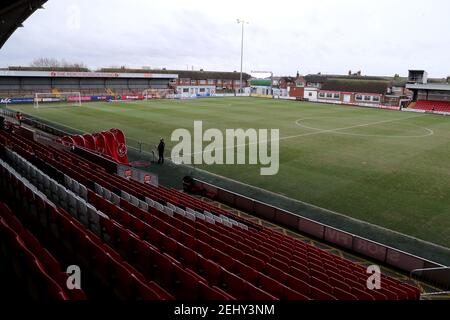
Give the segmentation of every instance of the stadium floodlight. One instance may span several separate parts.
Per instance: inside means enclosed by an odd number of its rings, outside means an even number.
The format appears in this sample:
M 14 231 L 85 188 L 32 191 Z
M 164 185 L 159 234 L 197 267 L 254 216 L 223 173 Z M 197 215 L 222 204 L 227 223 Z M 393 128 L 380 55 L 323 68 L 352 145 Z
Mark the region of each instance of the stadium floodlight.
M 242 89 L 243 73 L 243 58 L 244 40 L 244 26 L 245 24 L 249 24 L 250 23 L 244 20 L 238 19 L 237 18 L 237 23 L 240 24 L 242 24 L 241 43 L 241 56 L 240 75 L 240 87 L 239 92 L 242 93 Z
M 34 102 L 34 108 L 38 109 L 42 107 L 42 103 L 46 103 L 67 102 L 77 106 L 81 106 L 81 93 L 79 92 L 60 92 L 58 93 L 35 93 Z

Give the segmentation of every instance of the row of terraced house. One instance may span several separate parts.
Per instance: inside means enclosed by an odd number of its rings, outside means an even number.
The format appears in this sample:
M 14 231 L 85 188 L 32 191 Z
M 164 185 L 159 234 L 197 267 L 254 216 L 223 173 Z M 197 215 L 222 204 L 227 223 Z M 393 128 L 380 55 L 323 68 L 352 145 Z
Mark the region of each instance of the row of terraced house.
M 275 77 L 272 84 L 274 95 L 285 96 L 302 100 L 316 102 L 365 106 L 370 107 L 381 107 L 398 109 L 399 108 L 408 106 L 419 99 L 424 99 L 423 94 L 423 90 L 418 92 L 423 95 L 418 97 L 416 87 L 419 85 L 426 86 L 427 90 L 433 90 L 431 95 L 426 97 L 427 100 L 437 99 L 436 94 L 440 97 L 447 96 L 442 94 L 443 90 L 447 92 L 450 87 L 448 83 L 449 78 L 428 78 L 426 72 L 422 70 L 409 70 L 409 77 L 401 77 L 397 75 L 393 77 L 369 76 L 361 75 L 361 72 L 353 73 L 351 71 L 346 75 L 312 74 L 304 76 L 298 74 L 294 77 Z M 422 83 L 417 83 L 416 74 L 421 75 Z
M 362 76 L 360 72 L 353 74 L 350 71 L 348 75 L 311 74 L 304 76 L 298 75 L 295 77 L 280 77 L 274 79 L 274 91 L 296 99 L 314 102 L 367 106 L 369 107 L 374 106 L 378 107 L 383 106 L 387 108 L 398 108 L 402 105 L 406 105 L 413 95 L 405 86 L 407 82 L 407 78 L 393 77 Z

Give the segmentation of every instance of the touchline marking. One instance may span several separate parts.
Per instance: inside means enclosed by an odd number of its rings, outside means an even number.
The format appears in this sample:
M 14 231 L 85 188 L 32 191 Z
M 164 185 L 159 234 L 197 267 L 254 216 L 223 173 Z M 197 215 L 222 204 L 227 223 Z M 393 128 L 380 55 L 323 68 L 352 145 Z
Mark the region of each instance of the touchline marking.
M 287 140 L 302 137 L 316 135 L 326 133 L 334 132 L 351 129 L 361 127 L 365 127 L 378 124 L 395 122 L 415 118 L 423 117 L 426 115 L 416 115 L 410 117 L 395 119 L 385 120 L 381 121 L 362 124 L 347 127 L 332 129 L 323 130 L 296 135 L 288 136 L 279 138 L 279 140 Z M 231 146 L 220 148 L 215 149 L 217 150 L 223 150 L 245 146 L 250 145 L 259 144 L 257 143 L 247 143 Z M 203 151 L 192 153 L 188 153 L 187 156 L 192 156 L 198 154 L 202 154 L 205 152 Z M 274 140 L 270 139 L 263 142 L 271 142 Z M 299 119 L 294 122 L 296 122 L 303 119 Z M 167 158 L 170 159 L 172 158 Z

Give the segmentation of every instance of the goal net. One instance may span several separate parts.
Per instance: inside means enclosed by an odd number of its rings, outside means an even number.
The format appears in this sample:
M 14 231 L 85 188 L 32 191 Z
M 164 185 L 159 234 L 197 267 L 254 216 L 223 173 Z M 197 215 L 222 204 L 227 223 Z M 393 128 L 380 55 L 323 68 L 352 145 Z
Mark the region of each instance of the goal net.
M 81 106 L 81 92 L 60 92 L 58 93 L 35 93 L 34 102 L 34 107 L 37 108 L 50 107 L 73 106 Z
M 173 96 L 174 90 L 172 89 L 147 89 L 142 92 L 142 95 L 144 99 L 144 100 L 155 99 L 162 99 L 170 97 L 172 94 Z

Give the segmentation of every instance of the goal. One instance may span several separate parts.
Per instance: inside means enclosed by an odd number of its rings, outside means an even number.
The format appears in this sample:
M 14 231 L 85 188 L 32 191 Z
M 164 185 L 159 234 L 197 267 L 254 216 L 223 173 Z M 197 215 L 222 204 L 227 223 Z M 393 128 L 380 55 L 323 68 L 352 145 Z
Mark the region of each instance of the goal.
M 174 93 L 174 90 L 170 89 L 147 89 L 142 92 L 142 93 L 144 100 L 155 99 L 162 99 L 166 98 Z
M 38 109 L 44 107 L 42 106 L 49 107 L 59 107 L 63 104 L 71 106 L 81 106 L 81 92 L 59 92 L 57 93 L 35 93 L 34 102 L 34 107 Z

